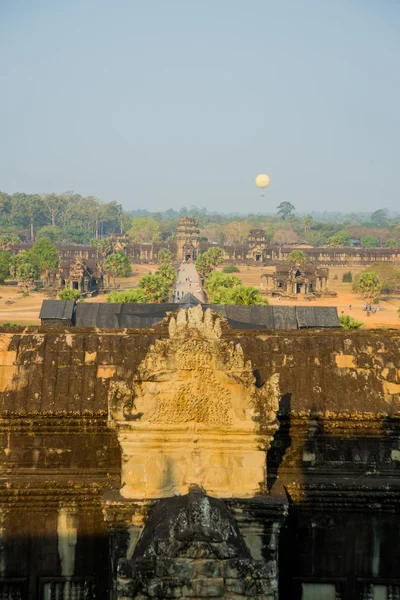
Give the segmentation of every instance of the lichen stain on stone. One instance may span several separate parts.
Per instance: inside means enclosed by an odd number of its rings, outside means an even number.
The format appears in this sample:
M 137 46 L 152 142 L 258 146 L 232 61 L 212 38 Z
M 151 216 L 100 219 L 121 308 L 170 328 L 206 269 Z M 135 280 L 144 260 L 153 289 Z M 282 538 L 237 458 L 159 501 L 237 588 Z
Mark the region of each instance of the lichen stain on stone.
M 342 369 L 345 368 L 354 368 L 356 367 L 354 355 L 344 354 L 339 354 L 335 356 L 335 360 L 338 367 Z
M 97 351 L 91 352 L 86 351 L 85 354 L 85 364 L 92 364 L 96 362 L 97 356 Z
M 387 381 L 383 381 L 383 386 L 385 397 L 390 396 L 392 396 L 400 394 L 400 384 L 394 383 Z
M 99 365 L 97 369 L 97 376 L 98 378 L 109 379 L 113 377 L 115 375 L 116 371 L 116 366 L 107 366 Z

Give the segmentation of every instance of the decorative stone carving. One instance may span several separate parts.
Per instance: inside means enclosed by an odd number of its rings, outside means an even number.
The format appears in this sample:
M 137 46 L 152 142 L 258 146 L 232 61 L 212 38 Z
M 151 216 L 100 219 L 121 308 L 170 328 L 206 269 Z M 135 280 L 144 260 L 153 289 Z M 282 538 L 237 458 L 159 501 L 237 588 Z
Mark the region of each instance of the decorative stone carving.
M 169 337 L 155 342 L 138 368 L 132 390 L 123 382 L 114 382 L 110 388 L 109 401 L 109 416 L 111 424 L 116 427 L 122 450 L 122 495 L 127 498 L 157 498 L 187 493 L 190 485 L 195 484 L 205 489 L 208 494 L 220 497 L 251 497 L 264 490 L 266 477 L 265 455 L 276 428 L 275 418 L 278 407 L 279 392 L 278 375 L 274 375 L 258 388 L 250 360 L 246 362 L 241 344 L 223 339 L 222 330 L 228 328 L 227 321 L 208 309 L 204 314 L 200 305 L 194 308 L 179 311 L 177 316 L 167 316 Z M 259 422 L 262 416 L 262 432 Z
M 117 599 L 126 600 L 136 598 L 144 599 L 150 597 L 155 599 L 176 598 L 222 597 L 231 599 L 249 597 L 258 600 L 266 598 L 276 599 L 277 589 L 276 561 L 253 560 L 232 513 L 223 501 L 208 497 L 198 488 L 191 488 L 189 494 L 178 498 L 170 498 L 159 501 L 152 511 L 131 559 L 119 559 L 116 580 Z

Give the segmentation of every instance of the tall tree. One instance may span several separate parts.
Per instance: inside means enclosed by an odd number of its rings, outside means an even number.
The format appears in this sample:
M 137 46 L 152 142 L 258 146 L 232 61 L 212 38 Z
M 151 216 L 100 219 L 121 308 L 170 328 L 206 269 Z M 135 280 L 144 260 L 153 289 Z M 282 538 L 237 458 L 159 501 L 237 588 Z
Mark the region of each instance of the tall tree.
M 305 263 L 309 261 L 310 260 L 307 254 L 302 250 L 298 249 L 299 250 L 294 250 L 289 254 L 288 259 L 289 261 L 299 263 Z
M 360 241 L 363 248 L 374 248 L 379 246 L 379 239 L 375 236 L 371 235 L 367 235 L 362 237 Z
M 131 227 L 128 232 L 128 235 L 134 243 L 152 243 L 160 239 L 160 229 L 158 221 L 152 217 L 137 217 L 133 219 Z
M 10 253 L 3 250 L 0 250 L 0 283 L 2 284 L 5 280 L 9 278 L 10 274 L 10 269 L 12 262 L 12 257 Z
M 284 220 L 295 211 L 295 207 L 290 202 L 286 201 L 280 203 L 280 204 L 277 208 L 277 212 L 280 217 Z
M 44 206 L 52 226 L 56 226 L 58 223 L 58 218 L 61 214 L 63 210 L 65 202 L 63 197 L 53 193 L 48 194 L 42 194 L 41 197 Z
M 298 240 L 298 235 L 294 230 L 290 229 L 280 229 L 276 231 L 273 237 L 273 242 L 281 245 L 290 244 L 295 244 Z
M 359 292 L 365 299 L 372 300 L 379 296 L 382 286 L 381 281 L 377 273 L 371 270 L 363 272 L 360 276 L 355 279 L 353 286 L 354 291 Z
M 172 260 L 172 254 L 170 250 L 166 248 L 161 248 L 158 253 L 157 258 L 159 264 L 170 264 Z
M 12 261 L 10 269 L 10 274 L 17 279 L 18 282 L 24 284 L 26 290 L 40 275 L 40 271 L 38 266 L 32 258 L 31 252 L 24 250 L 12 257 Z
M 207 250 L 205 254 L 207 255 L 207 258 L 212 268 L 215 268 L 224 261 L 224 253 L 222 249 L 218 247 L 212 247 Z
M 131 271 L 128 256 L 121 250 L 107 256 L 104 261 L 104 268 L 112 274 L 115 286 L 115 276 L 121 276 L 125 277 L 129 275 Z
M 30 257 L 32 263 L 37 265 L 41 273 L 47 269 L 57 269 L 59 262 L 59 258 L 57 248 L 51 240 L 47 238 L 43 238 L 35 241 L 29 253 Z
M 159 303 L 168 299 L 169 291 L 169 287 L 166 281 L 162 275 L 158 274 L 151 274 L 149 275 L 143 276 L 139 282 L 139 287 L 143 289 L 147 296 L 149 302 Z
M 302 219 L 302 221 L 305 234 L 309 228 L 310 229 L 312 225 L 313 221 L 313 217 L 310 215 L 307 216 Z
M 12 195 L 12 215 L 16 222 L 23 226 L 29 226 L 30 230 L 30 238 L 33 242 L 35 238 L 35 227 L 45 223 L 45 211 L 43 203 L 40 196 L 34 194 L 29 195 L 17 193 Z
M 379 209 L 372 213 L 370 220 L 375 226 L 379 227 L 383 227 L 387 226 L 388 222 L 388 221 L 385 209 Z
M 349 246 L 351 243 L 351 238 L 348 232 L 344 230 L 340 230 L 342 231 L 339 231 L 328 239 L 328 245 L 331 247 L 340 247 Z

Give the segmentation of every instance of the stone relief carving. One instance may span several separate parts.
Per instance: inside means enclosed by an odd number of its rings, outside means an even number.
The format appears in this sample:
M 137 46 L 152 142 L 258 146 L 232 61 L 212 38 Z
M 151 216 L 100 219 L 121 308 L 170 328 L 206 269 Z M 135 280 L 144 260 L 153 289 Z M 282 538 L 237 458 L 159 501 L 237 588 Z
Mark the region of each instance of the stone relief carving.
M 123 382 L 115 382 L 110 386 L 109 405 L 109 419 L 117 429 L 123 453 L 122 478 L 124 486 L 120 492 L 127 497 L 162 497 L 179 493 L 187 493 L 189 484 L 198 484 L 214 495 L 248 497 L 257 493 L 265 480 L 265 455 L 276 427 L 275 421 L 279 396 L 278 376 L 274 373 L 262 387 L 257 387 L 251 361 L 246 361 L 241 344 L 223 339 L 222 330 L 228 327 L 226 320 L 208 309 L 204 313 L 200 305 L 167 317 L 169 336 L 153 344 L 137 370 L 132 390 Z M 262 416 L 262 434 L 258 425 Z
M 148 520 L 131 559 L 119 559 L 116 581 L 118 598 L 127 599 L 151 597 L 155 599 L 199 597 L 241 598 L 248 597 L 259 600 L 276 598 L 276 561 L 254 560 L 231 512 L 222 500 L 208 497 L 199 489 L 191 488 L 188 494 L 179 498 L 164 499 L 157 503 Z

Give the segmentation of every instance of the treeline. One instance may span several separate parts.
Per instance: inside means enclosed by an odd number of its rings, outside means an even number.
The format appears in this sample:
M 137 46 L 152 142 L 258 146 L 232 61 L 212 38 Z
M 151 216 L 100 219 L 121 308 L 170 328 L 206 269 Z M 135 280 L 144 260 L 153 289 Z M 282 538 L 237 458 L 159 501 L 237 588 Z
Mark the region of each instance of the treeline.
M 0 234 L 11 236 L 25 242 L 34 241 L 40 231 L 40 237 L 50 238 L 57 243 L 67 243 L 88 244 L 92 238 L 98 238 L 114 233 L 125 232 L 130 226 L 132 219 L 117 202 L 104 203 L 92 196 L 84 197 L 73 192 L 66 192 L 62 194 L 31 194 L 17 193 L 10 195 L 0 191 Z
M 283 245 L 290 244 L 306 244 L 312 246 L 327 246 L 338 247 L 352 245 L 352 240 L 358 240 L 364 248 L 383 246 L 397 248 L 400 238 L 400 218 L 396 217 L 390 218 L 384 209 L 377 210 L 365 220 L 350 214 L 340 222 L 326 222 L 315 220 L 312 215 L 300 216 L 295 213 L 295 208 L 291 203 L 285 202 L 277 206 L 277 216 L 249 215 L 245 217 L 218 215 L 195 211 L 179 211 L 178 216 L 191 216 L 197 220 L 200 230 L 201 241 L 207 241 L 221 245 L 228 244 L 242 244 L 246 242 L 251 229 L 265 229 L 267 243 Z M 178 218 L 172 218 L 175 212 L 171 209 L 162 213 L 151 214 L 147 211 L 137 211 L 127 232 L 131 240 L 138 243 L 149 243 L 159 241 L 173 241 L 175 238 Z
M 370 214 L 316 213 L 305 215 L 297 214 L 295 206 L 289 202 L 283 202 L 276 208 L 276 215 L 249 214 L 245 216 L 234 214 L 219 214 L 194 206 L 177 210 L 171 208 L 162 212 L 150 212 L 146 210 L 127 211 L 117 202 L 105 203 L 92 196 L 82 196 L 71 191 L 61 194 L 31 194 L 17 193 L 10 195 L 0 191 L 0 240 L 12 242 L 30 242 L 40 238 L 48 238 L 57 244 L 89 244 L 92 239 L 100 239 L 113 234 L 126 234 L 133 243 L 151 243 L 159 241 L 175 241 L 178 219 L 187 216 L 195 218 L 199 224 L 201 239 L 219 244 L 240 244 L 246 241 L 250 230 L 260 228 L 266 230 L 266 242 L 281 244 L 292 244 L 303 243 L 314 246 L 329 245 L 350 245 L 352 239 L 362 240 L 364 247 L 384 246 L 397 247 L 400 239 L 400 216 L 391 216 L 386 209 L 379 209 Z

